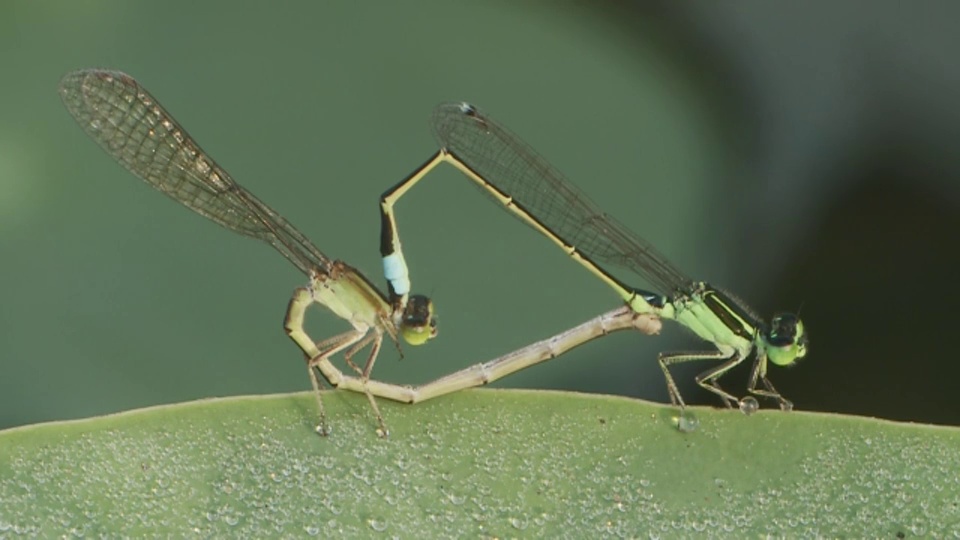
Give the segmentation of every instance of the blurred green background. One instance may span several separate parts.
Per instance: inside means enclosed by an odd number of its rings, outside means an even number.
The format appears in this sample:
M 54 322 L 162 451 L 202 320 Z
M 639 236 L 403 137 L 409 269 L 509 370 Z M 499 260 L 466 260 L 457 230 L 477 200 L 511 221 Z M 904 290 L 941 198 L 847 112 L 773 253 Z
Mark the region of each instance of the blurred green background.
M 960 3 L 928 2 L 902 9 L 897 2 L 808 3 L 793 7 L 753 0 L 715 6 L 712 2 L 455 3 L 438 0 L 400 3 L 308 2 L 7 2 L 0 5 L 0 358 L 0 428 L 212 396 L 309 389 L 300 353 L 280 329 L 289 294 L 306 279 L 269 247 L 220 229 L 156 193 L 111 161 L 75 124 L 57 99 L 57 81 L 68 70 L 89 66 L 124 70 L 139 79 L 232 176 L 292 221 L 328 255 L 348 261 L 380 284 L 377 197 L 436 149 L 426 119 L 440 101 L 469 100 L 522 136 L 608 210 L 650 240 L 690 275 L 734 291 L 763 315 L 800 309 L 813 343 L 800 367 L 770 373 L 775 385 L 800 408 L 954 424 L 960 422 L 955 344 L 960 191 L 956 97 L 960 86 L 955 27 Z M 414 384 L 510 351 L 616 307 L 617 297 L 551 245 L 490 204 L 451 169 L 424 181 L 397 209 L 415 289 L 436 299 L 441 337 L 399 360 L 395 348 L 385 347 L 374 373 L 381 380 Z M 660 338 L 619 333 L 501 382 L 501 386 L 579 389 L 667 400 L 656 352 L 702 345 L 671 325 Z M 317 309 L 309 323 L 317 338 L 343 330 L 346 324 Z M 691 386 L 698 367 L 677 367 L 690 403 L 717 403 Z M 743 394 L 747 371 L 725 378 L 727 389 Z

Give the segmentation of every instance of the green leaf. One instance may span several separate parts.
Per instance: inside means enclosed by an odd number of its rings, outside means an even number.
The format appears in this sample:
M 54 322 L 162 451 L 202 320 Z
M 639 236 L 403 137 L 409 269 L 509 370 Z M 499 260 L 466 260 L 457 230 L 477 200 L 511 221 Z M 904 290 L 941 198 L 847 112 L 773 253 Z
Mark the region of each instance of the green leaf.
M 960 532 L 960 430 L 817 413 L 766 411 L 747 417 L 736 411 L 696 409 L 701 428 L 693 433 L 680 433 L 672 424 L 673 409 L 632 399 L 555 392 L 471 390 L 413 406 L 380 402 L 392 435 L 386 440 L 375 437 L 375 423 L 363 396 L 338 391 L 324 396 L 334 433 L 326 439 L 314 434 L 315 404 L 310 394 L 217 399 L 134 411 L 88 420 L 37 425 L 0 432 L 0 535 L 169 536 L 388 536 L 405 538 L 470 537 L 670 537 L 706 534 L 725 537 L 764 536 L 946 537 Z

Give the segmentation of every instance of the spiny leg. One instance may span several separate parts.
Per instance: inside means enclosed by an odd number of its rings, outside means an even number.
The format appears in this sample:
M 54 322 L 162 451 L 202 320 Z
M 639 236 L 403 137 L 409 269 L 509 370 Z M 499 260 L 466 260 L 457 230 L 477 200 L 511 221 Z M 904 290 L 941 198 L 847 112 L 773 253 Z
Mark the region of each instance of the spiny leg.
M 321 421 L 316 430 L 321 435 L 326 436 L 331 432 L 326 420 L 325 409 L 322 400 L 322 384 L 317 375 L 318 370 L 333 384 L 330 377 L 324 370 L 324 366 L 328 366 L 337 372 L 336 380 L 338 385 L 344 377 L 329 361 L 329 357 L 350 346 L 357 341 L 363 338 L 363 333 L 354 330 L 330 338 L 320 343 L 329 347 L 315 357 L 307 359 L 307 365 L 317 404 Z
M 375 339 L 371 348 L 371 351 L 363 370 L 362 375 L 365 380 L 369 380 L 370 375 L 380 351 L 382 345 L 383 337 L 381 332 L 377 331 L 375 335 Z
M 719 386 L 718 379 L 735 366 L 742 362 L 743 357 L 738 354 L 734 353 L 734 355 L 720 365 L 701 373 L 695 377 L 695 381 L 702 387 L 714 393 L 724 399 L 725 405 L 732 408 L 733 404 L 737 404 L 740 409 L 749 414 L 749 408 L 740 407 L 740 400 L 731 394 L 725 391 Z M 720 358 L 724 358 L 721 353 Z
M 368 335 L 363 339 L 357 342 L 348 350 L 344 354 L 345 362 L 362 378 L 369 378 L 369 374 L 354 363 L 352 359 L 357 353 L 376 339 L 379 337 L 377 331 Z M 379 348 L 378 346 L 375 352 L 379 352 Z
M 368 334 L 369 330 L 364 332 L 358 330 L 330 338 L 326 342 L 335 341 L 339 344 L 310 361 L 311 367 L 318 366 L 327 360 L 330 356 L 346 349 L 344 356 L 347 363 L 359 376 L 363 392 L 366 397 L 378 423 L 377 435 L 381 437 L 387 437 L 389 432 L 382 414 L 373 394 L 368 387 L 369 373 L 373 366 L 382 346 L 383 334 L 374 328 L 372 333 Z M 351 360 L 354 355 L 372 342 L 371 350 L 363 370 Z M 348 377 L 341 374 L 340 379 L 341 385 Z
M 672 403 L 682 409 L 686 407 L 678 388 L 669 370 L 669 366 L 692 361 L 713 361 L 724 360 L 729 357 L 720 351 L 714 352 L 676 353 L 661 353 L 658 357 L 658 362 L 664 374 Z M 729 405 L 727 399 L 737 402 L 736 398 L 728 394 L 717 386 L 715 381 L 705 382 L 709 375 L 714 375 L 714 369 L 697 376 L 696 381 L 699 385 L 725 399 L 725 404 Z M 715 376 L 722 374 L 728 367 Z
M 752 394 L 761 396 L 777 400 L 782 411 L 789 411 L 793 409 L 793 403 L 780 394 L 766 376 L 766 359 L 760 354 L 754 364 L 748 386 L 747 390 Z M 761 389 L 757 388 L 758 379 L 764 385 L 765 389 Z
M 314 430 L 321 436 L 328 436 L 332 432 L 328 423 L 324 405 L 321 396 L 322 384 L 316 372 L 316 369 L 309 362 L 307 358 L 307 363 L 308 375 L 311 381 L 315 396 L 319 414 L 319 422 Z
M 365 332 L 356 329 L 320 341 L 315 344 L 318 353 L 315 357 L 323 356 L 328 358 L 334 354 L 349 347 L 349 349 L 345 354 L 349 354 L 357 348 L 355 344 L 360 341 L 360 337 L 364 336 Z
M 322 349 L 332 343 L 338 344 L 323 353 L 322 357 L 315 358 L 314 363 L 319 364 L 337 352 L 346 349 L 344 353 L 344 360 L 359 376 L 363 391 L 373 411 L 378 423 L 378 436 L 386 437 L 389 432 L 374 396 L 368 386 L 369 376 L 382 345 L 383 333 L 376 328 L 363 331 L 358 329 L 355 333 L 342 334 L 318 343 L 317 348 Z M 372 343 L 371 351 L 363 369 L 355 364 L 352 359 L 356 354 Z M 341 383 L 347 378 L 341 374 L 340 379 Z
M 668 366 L 689 361 L 714 360 L 721 360 L 729 358 L 720 351 L 697 353 L 682 353 L 662 354 L 658 355 L 658 361 L 665 376 L 672 403 L 680 406 L 680 413 L 676 420 L 676 427 L 683 432 L 690 432 L 697 429 L 699 422 L 695 416 L 687 413 L 686 408 L 675 382 L 670 374 Z M 739 362 L 741 358 L 735 356 L 718 368 L 698 375 L 695 380 L 702 387 L 724 398 L 724 403 L 729 407 L 729 400 L 737 401 L 720 388 L 714 379 Z
M 322 401 L 321 384 L 314 369 L 319 370 L 333 387 L 338 387 L 344 380 L 344 374 L 328 360 L 331 356 L 363 339 L 367 332 L 355 329 L 319 342 L 315 343 L 304 330 L 303 325 L 306 308 L 315 300 L 308 289 L 298 288 L 294 292 L 289 304 L 284 326 L 285 330 L 291 339 L 299 346 L 306 356 L 309 374 L 318 406 L 320 421 L 317 427 L 318 434 L 325 435 L 330 432 Z M 374 402 L 373 409 L 381 430 L 385 430 L 380 412 Z M 371 401 L 373 396 L 367 396 Z
M 383 339 L 383 334 L 375 329 L 375 333 L 369 336 L 351 349 L 345 356 L 350 357 L 368 344 L 372 343 L 370 352 L 363 369 L 359 369 L 351 360 L 347 360 L 350 365 L 360 376 L 363 392 L 376 416 L 379 425 L 378 434 L 380 437 L 385 438 L 389 435 L 389 431 L 386 425 L 379 407 L 369 386 L 369 376 L 381 348 Z

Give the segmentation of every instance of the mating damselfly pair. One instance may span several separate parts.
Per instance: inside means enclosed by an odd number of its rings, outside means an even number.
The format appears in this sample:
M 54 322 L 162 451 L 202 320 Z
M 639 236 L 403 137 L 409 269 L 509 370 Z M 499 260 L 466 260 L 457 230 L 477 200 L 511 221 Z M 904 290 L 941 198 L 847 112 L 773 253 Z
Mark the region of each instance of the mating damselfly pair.
M 444 104 L 435 110 L 431 123 L 441 148 L 432 157 L 381 197 L 381 249 L 389 291 L 385 294 L 355 268 L 328 257 L 279 214 L 234 181 L 136 80 L 124 73 L 101 70 L 81 70 L 67 74 L 59 84 L 63 103 L 86 132 L 126 169 L 185 206 L 232 231 L 268 242 L 308 277 L 308 285 L 293 291 L 283 328 L 304 353 L 319 412 L 318 433 L 329 433 L 320 390 L 322 377 L 332 386 L 366 394 L 382 437 L 389 433 L 374 397 L 413 403 L 492 381 L 557 356 L 574 347 L 611 332 L 631 328 L 646 334 L 658 334 L 663 319 L 676 321 L 716 348 L 711 351 L 691 353 L 662 353 L 658 357 L 673 405 L 686 407 L 668 367 L 674 364 L 702 360 L 721 362 L 695 378 L 698 384 L 749 414 L 759 406 L 752 396 L 740 399 L 721 388 L 717 380 L 753 354 L 754 360 L 747 387 L 749 394 L 775 399 L 785 411 L 793 405 L 779 394 L 767 377 L 768 362 L 788 366 L 806 354 L 807 336 L 800 320 L 793 314 L 779 314 L 765 324 L 739 300 L 706 284 L 686 277 L 648 243 L 619 222 L 600 211 L 587 196 L 510 131 L 466 103 Z M 452 164 L 509 212 L 561 247 L 568 255 L 614 289 L 624 304 L 583 324 L 493 360 L 480 363 L 417 387 L 386 383 L 370 377 L 385 336 L 396 342 L 400 336 L 410 345 L 422 345 L 437 335 L 433 304 L 426 296 L 410 294 L 410 280 L 400 242 L 394 204 L 440 163 Z M 353 329 L 315 343 L 303 328 L 306 309 L 313 303 L 322 304 L 349 323 Z M 615 278 L 601 264 L 621 265 L 645 279 L 656 292 L 632 287 Z M 354 375 L 345 374 L 330 361 L 340 352 Z M 365 363 L 354 363 L 354 357 L 368 346 Z

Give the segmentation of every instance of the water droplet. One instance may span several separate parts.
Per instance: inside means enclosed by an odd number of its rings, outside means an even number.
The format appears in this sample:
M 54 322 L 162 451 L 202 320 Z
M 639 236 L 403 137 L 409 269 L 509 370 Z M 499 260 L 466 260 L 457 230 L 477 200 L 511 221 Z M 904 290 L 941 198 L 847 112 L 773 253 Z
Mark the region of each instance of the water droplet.
M 528 527 L 528 522 L 520 518 L 512 517 L 509 520 L 510 524 L 516 529 L 520 530 L 524 530 Z
M 747 396 L 740 400 L 739 407 L 740 411 L 744 414 L 749 416 L 759 410 L 759 403 L 755 398 L 751 396 Z
M 374 530 L 378 532 L 383 532 L 387 529 L 388 525 L 386 520 L 371 518 L 367 520 L 368 525 Z
M 691 411 L 683 410 L 680 415 L 674 418 L 678 430 L 684 433 L 689 433 L 695 431 L 699 425 L 699 420 Z

